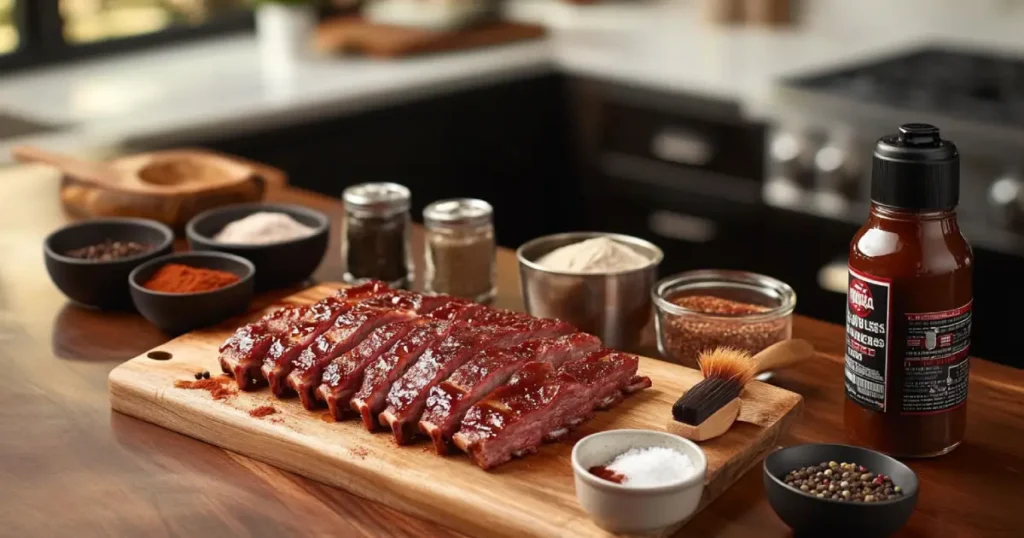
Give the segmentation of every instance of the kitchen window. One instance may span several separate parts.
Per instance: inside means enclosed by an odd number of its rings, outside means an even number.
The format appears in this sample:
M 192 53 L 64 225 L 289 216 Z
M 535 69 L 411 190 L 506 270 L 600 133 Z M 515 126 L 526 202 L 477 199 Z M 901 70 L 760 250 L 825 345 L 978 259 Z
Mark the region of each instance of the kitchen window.
M 249 0 L 0 0 L 0 70 L 70 61 L 100 54 L 133 50 L 148 46 L 171 43 L 201 37 L 253 29 L 253 21 Z
M 17 50 L 20 42 L 20 36 L 21 30 L 16 19 L 16 0 L 0 0 L 0 55 L 7 55 Z
M 62 23 L 62 37 L 70 45 L 79 45 L 159 33 L 173 28 L 198 27 L 225 17 L 232 17 L 246 12 L 246 0 L 59 0 L 59 13 Z

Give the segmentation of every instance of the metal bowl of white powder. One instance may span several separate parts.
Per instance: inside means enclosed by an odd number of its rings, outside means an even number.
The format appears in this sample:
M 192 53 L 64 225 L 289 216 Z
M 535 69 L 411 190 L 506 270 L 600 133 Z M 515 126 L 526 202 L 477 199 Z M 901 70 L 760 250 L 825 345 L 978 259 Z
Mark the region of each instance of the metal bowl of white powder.
M 528 312 L 533 316 L 561 319 L 572 323 L 582 330 L 600 337 L 606 346 L 621 349 L 635 349 L 648 335 L 652 309 L 650 290 L 657 278 L 657 268 L 663 258 L 662 249 L 645 240 L 625 235 L 596 232 L 571 232 L 540 237 L 524 244 L 517 250 L 523 298 Z
M 707 464 L 703 451 L 693 442 L 672 434 L 650 430 L 622 429 L 592 434 L 582 439 L 574 446 L 571 457 L 577 498 L 583 508 L 598 526 L 615 533 L 640 534 L 671 528 L 685 521 L 695 513 L 702 497 Z M 598 469 L 611 472 L 614 479 L 595 474 Z

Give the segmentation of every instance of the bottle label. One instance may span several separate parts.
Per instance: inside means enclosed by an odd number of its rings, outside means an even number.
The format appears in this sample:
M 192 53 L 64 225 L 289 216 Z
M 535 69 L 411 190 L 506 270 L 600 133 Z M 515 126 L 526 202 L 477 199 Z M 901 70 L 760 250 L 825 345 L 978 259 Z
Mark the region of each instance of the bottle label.
M 902 414 L 929 414 L 943 412 L 963 404 L 966 400 L 968 384 L 969 360 L 968 356 L 971 330 L 972 301 L 958 308 L 940 312 L 906 313 L 907 334 L 903 391 Z
M 845 389 L 848 398 L 867 408 L 882 411 L 886 410 L 887 379 L 886 373 L 890 348 L 889 337 L 890 323 L 891 281 L 861 273 L 851 268 L 849 272 L 846 319 Z

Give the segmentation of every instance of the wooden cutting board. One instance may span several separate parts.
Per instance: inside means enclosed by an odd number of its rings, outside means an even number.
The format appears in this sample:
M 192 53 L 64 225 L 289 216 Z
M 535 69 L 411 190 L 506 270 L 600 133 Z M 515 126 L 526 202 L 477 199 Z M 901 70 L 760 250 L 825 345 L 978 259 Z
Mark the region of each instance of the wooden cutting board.
M 113 409 L 396 508 L 472 535 L 517 537 L 606 536 L 605 532 L 594 525 L 576 501 L 570 459 L 572 444 L 581 437 L 602 430 L 632 428 L 663 430 L 673 402 L 684 390 L 702 379 L 698 371 L 654 359 L 641 358 L 640 373 L 651 377 L 654 385 L 586 422 L 563 441 L 543 446 L 537 454 L 513 461 L 488 472 L 477 467 L 464 455 L 438 457 L 425 442 L 403 448 L 395 445 L 390 434 L 366 432 L 357 421 L 331 422 L 326 411 L 308 412 L 295 400 L 277 400 L 266 390 L 237 394 L 215 401 L 209 391 L 175 388 L 175 381 L 194 381 L 194 373 L 205 370 L 218 377 L 217 347 L 245 320 L 236 320 L 221 327 L 185 334 L 112 370 L 108 380 Z M 713 500 L 775 447 L 778 439 L 796 417 L 803 403 L 800 395 L 756 381 L 745 390 L 739 421 L 725 436 L 701 444 L 709 461 L 702 507 Z M 319 300 L 341 286 L 320 285 L 284 300 L 291 303 L 306 304 Z M 249 411 L 269 404 L 278 412 L 262 418 L 252 417 Z
M 442 31 L 376 24 L 357 16 L 336 18 L 320 23 L 314 43 L 318 51 L 330 53 L 351 51 L 379 58 L 389 58 L 428 53 L 484 47 L 537 38 L 545 34 L 545 28 L 538 25 L 505 21 L 488 22 L 458 30 Z

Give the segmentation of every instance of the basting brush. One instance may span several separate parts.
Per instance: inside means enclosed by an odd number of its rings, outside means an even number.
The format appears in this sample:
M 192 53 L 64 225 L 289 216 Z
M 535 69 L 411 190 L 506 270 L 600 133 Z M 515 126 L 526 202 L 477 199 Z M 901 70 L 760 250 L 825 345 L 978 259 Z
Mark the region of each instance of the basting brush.
M 668 424 L 669 431 L 695 441 L 707 440 L 721 435 L 729 429 L 738 416 L 740 408 L 740 396 L 745 385 L 758 374 L 792 366 L 813 356 L 815 350 L 806 340 L 792 339 L 777 343 L 752 356 L 747 352 L 727 347 L 722 347 L 700 354 L 699 365 L 704 379 L 682 395 L 672 407 L 672 419 Z

